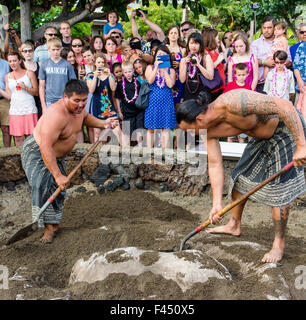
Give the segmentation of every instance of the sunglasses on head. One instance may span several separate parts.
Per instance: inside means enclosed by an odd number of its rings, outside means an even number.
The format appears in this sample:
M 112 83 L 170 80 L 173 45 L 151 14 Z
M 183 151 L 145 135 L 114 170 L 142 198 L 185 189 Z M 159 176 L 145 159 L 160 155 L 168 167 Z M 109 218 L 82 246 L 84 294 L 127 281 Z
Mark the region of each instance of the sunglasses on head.
M 31 53 L 35 50 L 31 49 L 27 49 L 29 50 L 25 49 L 21 51 L 24 53 Z
M 116 36 L 110 36 L 113 38 L 118 39 L 122 38 L 118 35 Z
M 84 45 L 80 44 L 76 44 L 72 45 L 72 47 L 82 47 Z
M 52 36 L 57 36 L 57 33 L 46 33 L 47 35 Z
M 186 28 L 181 30 L 182 32 L 186 32 L 190 30 L 190 28 Z
M 299 33 L 303 35 L 305 32 L 306 34 L 306 31 L 299 31 Z

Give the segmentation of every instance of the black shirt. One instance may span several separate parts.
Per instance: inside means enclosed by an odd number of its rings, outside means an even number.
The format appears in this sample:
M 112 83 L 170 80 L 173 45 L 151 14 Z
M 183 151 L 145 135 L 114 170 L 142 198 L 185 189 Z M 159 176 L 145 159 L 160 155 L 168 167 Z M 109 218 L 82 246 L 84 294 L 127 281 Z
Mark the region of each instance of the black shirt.
M 121 108 L 124 118 L 128 118 L 135 117 L 141 110 L 135 107 L 135 101 L 131 103 L 128 103 L 125 98 L 123 91 L 123 85 L 121 80 L 119 83 L 118 81 L 117 87 L 115 93 L 115 98 L 119 99 L 121 102 Z M 125 89 L 126 95 L 129 100 L 133 98 L 135 93 L 135 79 L 133 75 L 133 78 L 132 83 L 125 79 Z M 140 86 L 141 86 L 138 80 L 136 80 L 137 92 L 139 93 Z

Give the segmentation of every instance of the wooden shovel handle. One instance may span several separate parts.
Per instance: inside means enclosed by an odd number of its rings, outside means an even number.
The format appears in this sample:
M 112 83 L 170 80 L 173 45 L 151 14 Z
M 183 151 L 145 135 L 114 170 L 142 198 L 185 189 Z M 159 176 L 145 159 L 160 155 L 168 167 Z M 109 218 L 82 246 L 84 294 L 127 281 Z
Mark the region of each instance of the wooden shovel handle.
M 284 173 L 293 167 L 293 161 L 284 166 L 281 170 L 280 170 L 255 187 L 245 194 L 243 195 L 235 201 L 231 203 L 226 206 L 220 211 L 216 214 L 221 217 L 227 212 L 242 202 L 254 193 L 273 180 L 280 175 Z M 207 220 L 197 227 L 196 230 L 199 231 L 203 230 L 205 228 L 211 223 L 209 219 L 207 219 Z

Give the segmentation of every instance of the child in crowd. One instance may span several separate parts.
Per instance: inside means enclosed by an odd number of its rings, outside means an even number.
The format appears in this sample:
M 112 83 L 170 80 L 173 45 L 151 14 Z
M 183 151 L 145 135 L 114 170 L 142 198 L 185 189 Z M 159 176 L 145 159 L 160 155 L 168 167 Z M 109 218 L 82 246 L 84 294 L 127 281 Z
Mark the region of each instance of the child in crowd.
M 285 51 L 279 50 L 274 53 L 273 58 L 275 63 L 275 67 L 268 73 L 265 83 L 264 87 L 264 91 L 269 95 L 288 100 L 292 100 L 295 92 L 295 83 L 293 73 L 292 71 L 287 69 L 285 65 L 288 56 Z
M 119 18 L 117 12 L 113 11 L 109 11 L 107 15 L 107 19 L 108 23 L 106 24 L 105 24 L 103 32 L 104 32 L 104 37 L 106 38 L 110 31 L 114 29 L 117 29 L 121 31 L 122 33 L 123 39 L 124 37 L 124 30 L 122 24 L 121 24 L 118 22 Z
M 237 63 L 245 63 L 248 67 L 248 76 L 246 79 L 246 83 L 250 85 L 255 92 L 258 81 L 258 62 L 256 56 L 250 52 L 250 47 L 249 42 L 247 36 L 243 33 L 240 32 L 235 34 L 232 45 L 233 47 L 233 55 L 228 58 L 228 82 L 232 82 L 235 78 L 234 73 L 234 68 Z
M 113 73 L 115 77 L 117 82 L 121 81 L 122 79 L 123 74 L 122 71 L 122 64 L 119 62 L 117 62 L 113 64 Z
M 234 72 L 236 80 L 229 83 L 227 85 L 224 90 L 224 93 L 235 89 L 245 89 L 252 90 L 251 86 L 248 84 L 246 84 L 246 80 L 249 74 L 248 70 L 248 66 L 244 63 L 237 63 L 234 68 Z M 244 143 L 246 138 L 247 138 L 247 135 L 242 133 L 238 137 L 238 141 L 241 143 Z M 237 137 L 233 136 L 232 137 L 228 137 L 227 141 L 230 142 L 235 142 L 237 138 Z
M 145 80 L 145 72 L 147 67 L 147 63 L 143 60 L 138 59 L 134 61 L 133 65 L 135 73 L 137 77 L 137 79 L 140 83 L 141 85 Z
M 288 46 L 287 31 L 287 27 L 286 23 L 281 21 L 282 22 L 277 22 L 274 27 L 274 32 L 275 38 L 272 45 L 272 52 L 270 56 L 268 57 L 273 57 L 274 53 L 277 51 L 281 50 L 287 52 Z M 267 66 L 265 66 L 264 71 L 264 78 L 267 78 L 268 73 L 271 69 Z
M 95 53 L 95 60 L 92 73 L 88 74 L 87 81 L 87 85 L 90 93 L 92 93 L 92 98 L 88 112 L 99 119 L 105 120 L 109 118 L 118 119 L 118 116 L 113 103 L 112 98 L 111 92 L 116 90 L 116 82 L 113 75 L 111 73 L 105 55 L 101 53 Z M 121 131 L 119 127 L 117 127 L 112 130 L 117 137 L 120 144 L 121 144 Z M 94 128 L 94 138 L 96 142 L 98 140 L 101 132 L 101 129 Z
M 61 58 L 60 54 L 62 49 L 62 45 L 61 40 L 57 38 L 55 38 L 48 40 L 47 45 L 50 54 L 50 58 L 43 61 L 40 67 L 39 72 L 39 95 L 41 102 L 43 112 L 52 104 L 56 102 L 62 98 L 65 86 L 68 81 L 72 79 L 76 79 L 74 69 L 70 62 L 62 58 Z
M 124 120 L 123 127 L 124 141 L 124 145 L 129 145 L 130 137 L 136 135 L 138 146 L 142 146 L 142 133 L 137 129 L 143 129 L 144 123 L 144 111 L 139 109 L 135 106 L 135 102 L 138 96 L 140 87 L 141 86 L 134 73 L 133 65 L 129 62 L 122 63 L 122 71 L 123 73 L 122 80 L 118 82 L 115 94 L 115 103 L 120 119 Z

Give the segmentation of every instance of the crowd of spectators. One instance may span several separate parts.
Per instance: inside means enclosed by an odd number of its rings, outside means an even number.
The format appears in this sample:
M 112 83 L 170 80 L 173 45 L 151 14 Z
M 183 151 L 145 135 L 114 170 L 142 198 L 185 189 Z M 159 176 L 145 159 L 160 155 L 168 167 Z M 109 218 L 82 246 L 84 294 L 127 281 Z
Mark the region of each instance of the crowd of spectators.
M 264 18 L 261 27 L 261 36 L 252 42 L 243 31 L 232 31 L 220 32 L 210 27 L 204 27 L 200 30 L 196 29 L 191 21 L 186 21 L 179 26 L 174 25 L 164 32 L 161 27 L 149 20 L 142 10 L 132 12 L 131 18 L 132 28 L 132 38 L 127 38 L 119 21 L 117 13 L 113 11 L 108 13 L 103 35 L 97 35 L 91 38 L 71 37 L 71 25 L 67 22 L 61 22 L 59 30 L 53 27 L 46 27 L 44 34 L 45 43 L 36 47 L 32 40 L 21 42 L 16 32 L 9 25 L 5 26 L 6 35 L 4 53 L 1 52 L 0 67 L 0 121 L 4 147 L 12 146 L 11 137 L 15 146 L 20 146 L 26 137 L 31 134 L 38 120 L 46 109 L 62 97 L 65 84 L 71 79 L 79 79 L 85 81 L 89 89 L 86 111 L 100 119 L 114 118 L 126 124 L 116 128 L 114 133 L 121 145 L 131 143 L 132 134 L 136 131 L 132 140 L 139 145 L 170 147 L 173 142 L 176 147 L 178 141 L 176 117 L 176 109 L 182 101 L 196 98 L 201 92 L 205 92 L 208 101 L 212 102 L 223 93 L 242 88 L 290 100 L 306 119 L 306 23 L 300 24 L 297 29 L 300 41 L 290 47 L 288 43 L 286 23 L 270 17 Z M 78 136 L 78 142 L 94 143 L 100 136 L 100 130 L 84 127 Z M 145 110 L 135 104 L 143 85 L 150 86 L 149 102 Z M 150 28 L 144 36 L 139 33 L 137 19 L 143 20 Z M 248 137 L 242 134 L 238 137 L 228 137 L 228 142 L 247 142 Z

